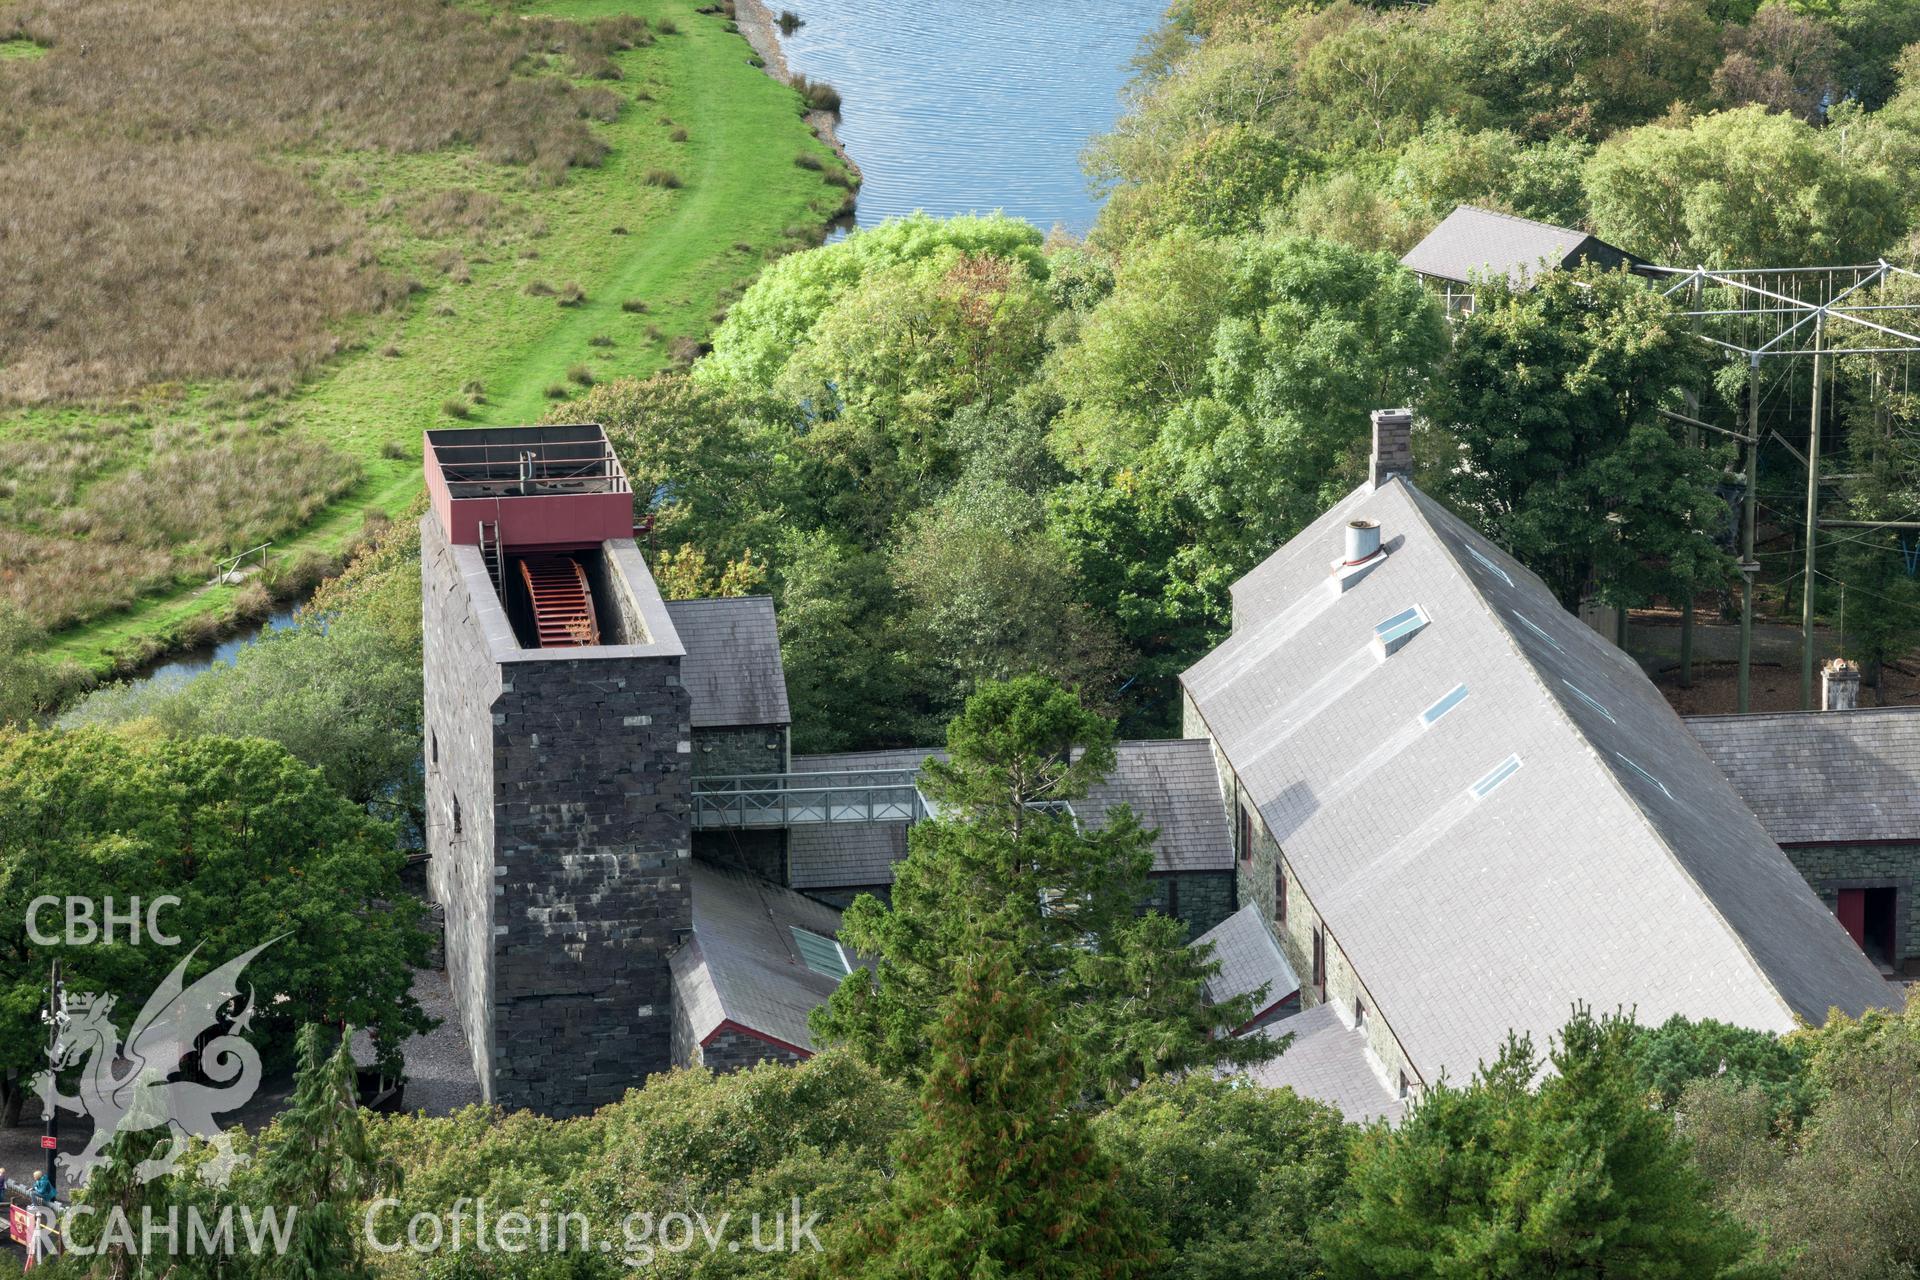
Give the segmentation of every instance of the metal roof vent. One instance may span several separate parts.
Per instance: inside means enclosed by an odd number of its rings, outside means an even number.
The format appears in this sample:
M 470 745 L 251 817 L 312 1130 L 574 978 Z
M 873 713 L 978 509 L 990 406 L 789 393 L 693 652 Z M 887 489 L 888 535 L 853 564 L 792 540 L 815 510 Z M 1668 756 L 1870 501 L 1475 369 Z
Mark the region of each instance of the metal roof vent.
M 1351 520 L 1346 525 L 1344 534 L 1343 557 L 1332 562 L 1331 579 L 1336 593 L 1342 593 L 1355 585 L 1385 559 L 1386 553 L 1382 547 L 1379 521 L 1362 518 Z

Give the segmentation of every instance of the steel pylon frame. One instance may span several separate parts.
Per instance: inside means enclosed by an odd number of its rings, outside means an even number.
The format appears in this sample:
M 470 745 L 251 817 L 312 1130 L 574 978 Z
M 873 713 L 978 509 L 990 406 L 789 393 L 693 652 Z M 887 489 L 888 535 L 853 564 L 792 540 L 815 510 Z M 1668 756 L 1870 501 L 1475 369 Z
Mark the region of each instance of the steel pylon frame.
M 1749 711 L 1754 591 L 1759 568 L 1754 546 L 1761 396 L 1761 365 L 1768 359 L 1813 358 L 1812 397 L 1805 462 L 1807 469 L 1802 607 L 1801 707 L 1812 707 L 1814 652 L 1814 612 L 1819 516 L 1821 389 L 1829 360 L 1844 356 L 1920 354 L 1920 274 L 1883 260 L 1843 266 L 1726 269 L 1641 266 L 1634 270 L 1659 282 L 1662 296 L 1686 295 L 1683 311 L 1700 340 L 1748 362 L 1746 431 L 1733 430 L 1700 420 L 1698 415 L 1669 414 L 1695 429 L 1707 429 L 1736 438 L 1745 445 L 1741 532 L 1742 607 L 1737 709 Z M 1881 286 L 1900 279 L 1917 282 L 1913 302 L 1884 302 Z M 1874 527 L 1920 527 L 1920 522 L 1892 521 Z

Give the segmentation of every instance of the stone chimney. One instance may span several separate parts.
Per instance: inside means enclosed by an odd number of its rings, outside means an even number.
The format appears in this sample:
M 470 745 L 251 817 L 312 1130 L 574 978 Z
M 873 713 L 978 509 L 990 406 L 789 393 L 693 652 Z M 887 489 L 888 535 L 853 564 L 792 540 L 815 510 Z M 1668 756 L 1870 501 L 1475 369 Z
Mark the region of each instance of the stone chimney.
M 1372 431 L 1372 449 L 1369 479 L 1376 490 L 1392 476 L 1410 479 L 1412 468 L 1410 435 L 1413 415 L 1409 408 L 1376 410 L 1371 413 Z
M 1861 680 L 1860 670 L 1857 663 L 1843 658 L 1834 658 L 1824 664 L 1822 670 L 1822 708 L 1828 711 L 1857 709 Z

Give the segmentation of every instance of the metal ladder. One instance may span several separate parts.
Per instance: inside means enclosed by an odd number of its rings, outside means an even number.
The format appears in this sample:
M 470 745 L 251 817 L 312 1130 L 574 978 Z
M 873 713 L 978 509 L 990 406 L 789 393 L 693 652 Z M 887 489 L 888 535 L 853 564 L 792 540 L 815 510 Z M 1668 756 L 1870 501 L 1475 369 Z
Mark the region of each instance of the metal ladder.
M 479 521 L 478 526 L 478 546 L 497 595 L 503 596 L 504 584 L 504 555 L 499 533 L 498 522 Z

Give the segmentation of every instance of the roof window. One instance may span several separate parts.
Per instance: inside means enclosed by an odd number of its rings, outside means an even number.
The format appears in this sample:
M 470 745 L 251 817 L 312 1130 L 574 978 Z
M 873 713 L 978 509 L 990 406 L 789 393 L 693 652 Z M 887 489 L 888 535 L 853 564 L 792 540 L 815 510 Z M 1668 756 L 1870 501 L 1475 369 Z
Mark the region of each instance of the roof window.
M 793 926 L 789 927 L 803 962 L 814 972 L 835 979 L 844 978 L 850 972 L 851 966 L 843 949 L 835 939 Z
M 1468 692 L 1468 688 L 1464 683 L 1458 685 L 1422 712 L 1420 718 L 1424 725 L 1431 726 L 1464 700 Z
M 1483 799 L 1490 794 L 1522 766 L 1520 757 L 1515 754 L 1508 757 L 1469 788 L 1469 792 L 1475 800 Z
M 1394 653 L 1428 624 L 1429 618 L 1418 605 L 1408 608 L 1376 624 L 1373 630 L 1376 643 L 1384 656 Z

